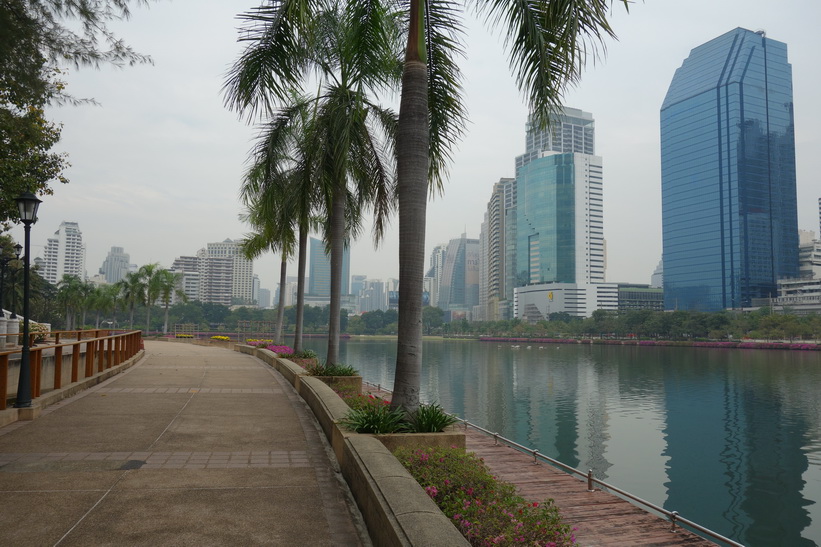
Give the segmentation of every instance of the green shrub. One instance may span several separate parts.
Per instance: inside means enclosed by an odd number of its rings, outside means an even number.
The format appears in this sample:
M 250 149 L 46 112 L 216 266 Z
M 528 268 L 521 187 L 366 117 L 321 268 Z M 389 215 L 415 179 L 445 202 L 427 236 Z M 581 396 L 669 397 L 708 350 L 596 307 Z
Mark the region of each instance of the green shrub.
M 405 420 L 405 415 L 402 409 L 391 409 L 389 405 L 381 404 L 383 405 L 366 405 L 358 409 L 352 408 L 349 412 L 340 422 L 342 426 L 358 433 L 381 434 L 404 432 L 408 431 L 408 425 Z
M 416 411 L 410 414 L 408 421 L 413 432 L 421 433 L 434 432 L 441 432 L 447 427 L 457 422 L 457 418 L 445 412 L 443 408 L 437 403 L 421 404 Z
M 528 502 L 515 493 L 515 486 L 495 478 L 479 458 L 460 449 L 429 448 L 416 450 L 400 449 L 393 453 L 473 546 L 508 545 L 518 544 L 561 547 L 573 545 L 575 541 L 572 528 L 563 522 L 552 498 L 540 504 Z
M 320 365 L 310 366 L 306 368 L 307 373 L 312 376 L 354 376 L 358 375 L 358 371 L 351 366 L 340 364 L 326 364 Z
M 362 409 L 371 406 L 387 406 L 391 402 L 371 394 L 361 394 L 354 387 L 346 388 L 334 386 L 336 392 L 349 407 L 353 409 Z

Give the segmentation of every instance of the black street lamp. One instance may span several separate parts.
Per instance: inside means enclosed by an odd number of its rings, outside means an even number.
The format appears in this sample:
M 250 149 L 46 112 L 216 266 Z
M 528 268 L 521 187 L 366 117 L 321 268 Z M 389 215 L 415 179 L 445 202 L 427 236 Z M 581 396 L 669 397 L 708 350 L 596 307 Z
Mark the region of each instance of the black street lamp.
M 17 395 L 15 404 L 15 408 L 28 408 L 32 406 L 31 387 L 30 354 L 29 326 L 30 306 L 30 235 L 31 225 L 36 222 L 38 208 L 41 201 L 33 193 L 27 192 L 16 198 L 20 219 L 24 226 L 24 248 L 25 252 L 24 259 L 23 316 L 23 342 L 21 356 Z

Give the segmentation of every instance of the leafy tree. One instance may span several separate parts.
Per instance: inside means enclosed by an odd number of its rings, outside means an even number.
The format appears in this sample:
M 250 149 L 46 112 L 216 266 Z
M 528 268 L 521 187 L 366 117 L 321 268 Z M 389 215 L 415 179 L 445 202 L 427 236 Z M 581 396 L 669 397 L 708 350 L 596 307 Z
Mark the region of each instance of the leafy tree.
M 431 334 L 436 329 L 440 328 L 443 323 L 444 311 L 437 307 L 427 306 L 422 309 L 423 314 L 422 318 L 424 331 L 425 334 Z
M 104 63 L 119 65 L 149 61 L 147 57 L 137 54 L 107 28 L 108 21 L 128 18 L 129 14 L 129 0 L 3 0 L 0 4 L 0 130 L 0 180 L 4 181 L 0 193 L 0 218 L 3 222 L 2 228 L 9 228 L 7 220 L 17 220 L 18 212 L 13 199 L 27 190 L 44 196 L 53 192 L 48 183 L 54 180 L 68 182 L 62 173 L 68 165 L 65 154 L 50 152 L 60 137 L 60 127 L 44 118 L 43 106 L 53 102 L 76 101 L 65 93 L 65 86 L 59 79 L 59 63 L 66 63 L 76 66 L 98 66 Z M 146 0 L 135 0 L 135 4 L 146 4 Z

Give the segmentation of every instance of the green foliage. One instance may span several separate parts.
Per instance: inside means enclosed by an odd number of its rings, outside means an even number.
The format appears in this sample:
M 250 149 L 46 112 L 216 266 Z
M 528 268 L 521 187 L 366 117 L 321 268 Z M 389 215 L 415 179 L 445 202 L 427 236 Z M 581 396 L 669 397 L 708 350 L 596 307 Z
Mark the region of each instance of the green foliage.
M 342 364 L 326 364 L 311 366 L 306 369 L 309 375 L 314 376 L 357 376 L 359 373 L 354 367 Z
M 417 410 L 411 413 L 407 419 L 413 431 L 418 433 L 435 432 L 441 432 L 447 427 L 457 422 L 457 418 L 449 414 L 437 403 L 420 404 Z
M 521 544 L 526 545 L 554 545 L 558 547 L 572 545 L 575 541 L 571 527 L 563 522 L 554 501 L 549 499 L 542 503 L 531 503 L 516 495 L 514 485 L 495 479 L 482 461 L 473 454 L 459 449 L 429 448 L 416 450 L 399 449 L 394 454 L 472 545 L 480 546 Z
M 358 433 L 379 434 L 384 434 L 402 432 L 407 431 L 408 427 L 403 409 L 392 409 L 387 405 L 368 405 L 361 408 L 351 410 L 340 422 L 342 426 Z
M 1 229 L 9 228 L 7 220 L 16 220 L 18 216 L 14 199 L 26 190 L 42 196 L 54 193 L 49 184 L 53 181 L 68 182 L 63 173 L 68 166 L 66 154 L 50 152 L 59 139 L 62 127 L 45 119 L 43 107 L 50 103 L 79 102 L 65 93 L 65 85 L 59 78 L 59 64 L 66 62 L 75 66 L 85 65 L 98 66 L 102 63 L 125 64 L 149 61 L 147 57 L 137 54 L 114 35 L 107 26 L 108 21 L 126 19 L 129 15 L 129 0 L 4 0 L 0 5 L 0 123 L 0 215 Z M 144 4 L 146 0 L 133 0 L 138 4 Z

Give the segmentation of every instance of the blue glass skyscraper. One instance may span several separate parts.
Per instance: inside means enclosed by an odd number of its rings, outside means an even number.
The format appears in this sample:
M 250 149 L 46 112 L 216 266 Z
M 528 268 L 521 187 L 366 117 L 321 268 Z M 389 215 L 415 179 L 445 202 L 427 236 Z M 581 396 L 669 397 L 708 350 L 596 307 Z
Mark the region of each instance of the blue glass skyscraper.
M 751 306 L 752 299 L 776 296 L 776 279 L 798 276 L 798 244 L 792 82 L 786 44 L 765 37 L 764 33 L 738 28 L 695 48 L 674 75 L 661 109 L 661 152 L 664 280 L 665 308 L 708 311 Z

